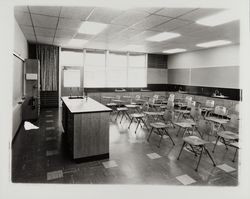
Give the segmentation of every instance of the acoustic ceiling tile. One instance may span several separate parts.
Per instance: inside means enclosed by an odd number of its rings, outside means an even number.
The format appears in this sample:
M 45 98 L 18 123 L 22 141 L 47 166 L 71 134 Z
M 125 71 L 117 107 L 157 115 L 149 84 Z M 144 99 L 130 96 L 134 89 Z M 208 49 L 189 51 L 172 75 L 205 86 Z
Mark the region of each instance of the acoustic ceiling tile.
M 90 17 L 86 20 L 96 22 L 109 24 L 114 18 L 120 15 L 120 14 L 124 11 L 115 9 L 101 7 L 95 8 Z
M 80 19 L 76 19 L 62 18 L 61 17 L 59 18 L 58 29 L 72 29 L 77 31 L 78 29 L 81 25 L 82 21 Z
M 129 10 L 124 12 L 119 16 L 115 18 L 115 19 L 111 21 L 112 24 L 116 24 L 121 25 L 129 26 L 133 24 L 137 23 L 141 20 L 150 15 L 149 14 L 149 13 L 141 11 Z
M 37 14 L 49 16 L 54 16 L 58 17 L 59 16 L 61 7 L 57 6 L 29 6 L 30 12 L 33 14 Z
M 155 13 L 161 15 L 175 18 L 186 13 L 191 12 L 191 11 L 197 9 L 195 8 L 163 8 L 163 9 Z
M 53 28 L 55 29 L 57 25 L 58 19 L 57 17 L 43 16 L 44 15 L 31 14 L 34 26 L 48 28 Z
M 56 30 L 54 29 L 41 28 L 35 27 L 35 32 L 37 36 L 53 37 L 54 37 L 55 33 Z
M 62 7 L 60 17 L 75 19 L 79 19 L 84 20 L 88 17 L 93 9 L 93 7 Z
M 32 26 L 32 22 L 30 16 L 30 14 L 25 12 L 21 12 L 17 11 L 19 12 L 15 12 L 15 18 L 19 25 L 25 25 Z

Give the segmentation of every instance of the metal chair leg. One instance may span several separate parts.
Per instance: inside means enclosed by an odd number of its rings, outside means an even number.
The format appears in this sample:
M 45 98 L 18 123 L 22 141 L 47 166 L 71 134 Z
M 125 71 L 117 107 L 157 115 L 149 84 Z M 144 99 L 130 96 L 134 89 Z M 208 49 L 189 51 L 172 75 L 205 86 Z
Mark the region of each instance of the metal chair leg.
M 204 146 L 202 146 L 202 147 L 199 158 L 195 171 L 198 171 L 198 169 L 200 162 L 203 152 Z
M 135 130 L 135 135 L 138 128 L 139 124 L 139 123 L 138 121 L 137 126 Z
M 222 137 L 223 144 L 225 145 L 226 149 L 227 151 L 228 149 L 228 147 L 226 142 L 224 138 Z
M 166 129 L 164 129 L 164 130 L 166 134 L 170 139 L 173 144 L 174 146 L 175 144 L 172 138 Z
M 238 148 L 236 148 L 232 162 L 235 162 L 236 155 L 238 150 Z
M 213 162 L 213 166 L 216 166 L 216 164 L 212 156 L 205 146 L 204 147 L 204 148 L 208 155 L 212 161 Z
M 153 127 L 152 127 L 148 137 L 147 140 L 149 142 L 150 137 L 153 131 Z
M 162 132 L 158 129 L 156 130 L 159 132 L 160 138 L 158 146 L 159 149 L 160 147 L 160 145 L 163 138 L 163 136 Z
M 124 112 L 122 112 L 122 117 L 120 121 L 120 125 L 122 121 L 124 116 Z
M 146 127 L 149 132 L 149 129 L 146 123 L 143 119 L 144 118 L 140 118 L 140 119 Z
M 176 136 L 177 138 L 181 130 L 181 127 L 179 127 L 179 131 L 178 129 Z
M 116 121 L 120 112 L 119 110 L 117 113 L 117 115 L 115 119 Z
M 179 159 L 181 154 L 185 145 L 186 145 L 186 142 L 184 141 L 178 156 L 177 159 L 178 161 Z
M 212 151 L 214 153 L 216 147 L 219 139 L 220 137 L 221 136 L 217 136 L 217 138 Z
M 134 118 L 132 116 L 132 118 L 128 127 L 129 130 L 132 123 Z

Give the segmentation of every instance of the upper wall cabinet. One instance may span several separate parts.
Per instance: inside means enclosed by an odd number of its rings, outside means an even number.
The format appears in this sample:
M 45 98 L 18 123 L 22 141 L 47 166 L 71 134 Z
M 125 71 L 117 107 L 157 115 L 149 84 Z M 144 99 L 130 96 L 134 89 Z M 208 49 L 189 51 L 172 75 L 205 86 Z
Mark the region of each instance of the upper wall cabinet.
M 148 68 L 167 68 L 168 55 L 167 57 L 167 55 L 155 54 L 148 54 Z

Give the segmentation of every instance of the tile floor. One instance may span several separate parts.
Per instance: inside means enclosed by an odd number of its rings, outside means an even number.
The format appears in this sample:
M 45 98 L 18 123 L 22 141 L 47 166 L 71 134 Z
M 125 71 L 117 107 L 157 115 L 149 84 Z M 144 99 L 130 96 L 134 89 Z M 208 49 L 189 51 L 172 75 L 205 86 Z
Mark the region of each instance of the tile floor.
M 174 185 L 232 186 L 238 186 L 238 159 L 234 164 L 232 161 L 234 150 L 230 148 L 227 151 L 223 145 L 218 145 L 214 154 L 212 154 L 218 166 L 213 167 L 207 154 L 203 155 L 198 172 L 194 171 L 198 158 L 189 152 L 183 151 L 181 158 L 176 160 L 183 142 L 181 137 L 176 137 L 177 128 L 170 129 L 169 132 L 176 144 L 174 147 L 169 139 L 163 139 L 160 148 L 157 147 L 160 137 L 153 133 L 149 142 L 146 141 L 148 134 L 146 128 L 139 127 L 136 134 L 134 133 L 136 126 L 134 122 L 128 131 L 129 121 L 124 119 L 120 125 L 120 117 L 116 122 L 113 116 L 110 120 L 110 158 L 91 162 L 80 163 L 76 163 L 70 158 L 61 124 L 60 110 L 56 109 L 42 109 L 40 117 L 34 124 L 40 127 L 38 130 L 25 131 L 22 126 L 12 147 L 12 182 L 33 183 L 67 183 L 71 184 L 75 183 L 82 184 L 151 184 Z M 206 147 L 211 151 L 213 147 L 212 143 Z M 47 122 L 52 120 L 54 122 Z

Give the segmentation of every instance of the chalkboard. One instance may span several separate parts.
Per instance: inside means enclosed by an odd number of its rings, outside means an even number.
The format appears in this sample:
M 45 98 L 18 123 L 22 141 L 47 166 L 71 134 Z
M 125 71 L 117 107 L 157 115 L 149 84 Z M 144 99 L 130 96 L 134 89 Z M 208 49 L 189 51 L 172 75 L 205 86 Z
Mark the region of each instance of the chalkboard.
M 191 85 L 200 86 L 214 87 L 233 88 L 239 88 L 239 66 L 228 66 L 226 67 L 218 67 L 198 68 L 192 68 L 191 71 Z
M 168 84 L 176 84 L 189 85 L 189 70 L 191 69 L 169 69 L 168 72 Z

